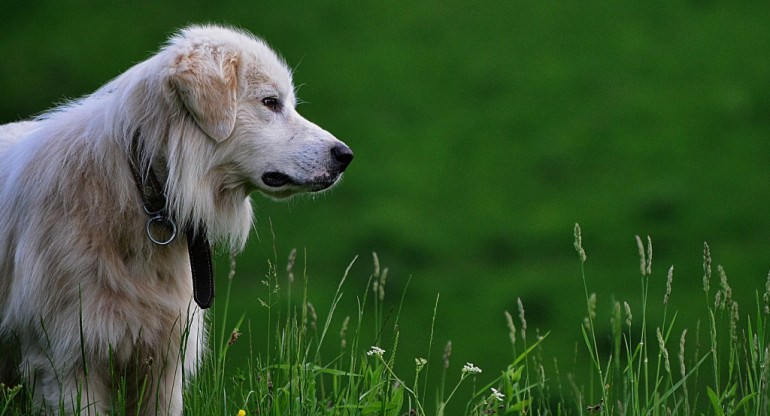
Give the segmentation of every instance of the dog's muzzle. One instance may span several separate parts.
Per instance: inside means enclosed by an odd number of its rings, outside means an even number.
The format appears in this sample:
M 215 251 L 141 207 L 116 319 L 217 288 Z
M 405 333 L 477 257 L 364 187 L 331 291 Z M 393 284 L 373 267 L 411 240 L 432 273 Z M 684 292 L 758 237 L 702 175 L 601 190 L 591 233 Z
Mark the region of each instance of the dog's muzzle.
M 261 178 L 263 183 L 269 187 L 276 188 L 294 185 L 306 188 L 311 192 L 326 189 L 335 183 L 339 177 L 347 168 L 354 158 L 354 154 L 350 148 L 343 144 L 338 144 L 330 149 L 331 157 L 331 165 L 326 175 L 319 177 L 302 180 L 290 176 L 284 173 L 277 171 L 272 171 L 264 173 Z

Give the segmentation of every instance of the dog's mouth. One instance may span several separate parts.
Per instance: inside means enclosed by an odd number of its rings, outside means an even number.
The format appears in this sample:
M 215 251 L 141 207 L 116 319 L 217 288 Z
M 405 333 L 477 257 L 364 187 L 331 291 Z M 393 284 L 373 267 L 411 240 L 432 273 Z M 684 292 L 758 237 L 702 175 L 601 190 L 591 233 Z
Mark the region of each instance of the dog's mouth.
M 286 185 L 294 183 L 294 181 L 287 175 L 280 172 L 268 172 L 262 175 L 262 181 L 268 186 L 273 188 L 277 188 Z
M 281 172 L 273 171 L 262 174 L 261 181 L 269 188 L 262 191 L 275 198 L 283 199 L 297 193 L 308 192 L 312 193 L 322 191 L 327 189 L 334 185 L 338 180 L 342 174 L 320 176 L 306 181 L 299 181 Z
M 262 174 L 261 181 L 266 187 L 258 187 L 263 193 L 271 197 L 279 199 L 286 198 L 298 193 L 307 192 L 313 193 L 325 190 L 336 184 L 354 157 L 353 153 L 345 144 L 339 143 L 330 149 L 331 158 L 328 166 L 324 168 L 311 170 L 310 172 L 304 172 L 299 178 L 295 175 L 291 176 L 283 172 L 270 170 Z

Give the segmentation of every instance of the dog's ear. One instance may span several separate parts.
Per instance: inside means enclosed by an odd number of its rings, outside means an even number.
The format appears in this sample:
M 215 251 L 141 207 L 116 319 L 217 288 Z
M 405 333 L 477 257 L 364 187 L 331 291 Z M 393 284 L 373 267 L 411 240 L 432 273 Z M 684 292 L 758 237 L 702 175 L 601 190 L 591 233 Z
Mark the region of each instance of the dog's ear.
M 177 57 L 169 77 L 169 83 L 197 124 L 207 134 L 219 143 L 231 135 L 235 125 L 237 109 L 237 80 L 238 58 L 236 53 L 215 48 L 207 48 L 202 46 Z

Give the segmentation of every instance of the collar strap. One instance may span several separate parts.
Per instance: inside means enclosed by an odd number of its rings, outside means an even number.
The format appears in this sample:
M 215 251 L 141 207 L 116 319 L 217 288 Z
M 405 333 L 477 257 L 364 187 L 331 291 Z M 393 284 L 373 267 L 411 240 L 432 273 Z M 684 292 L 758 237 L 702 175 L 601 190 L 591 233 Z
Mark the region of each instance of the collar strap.
M 177 228 L 175 223 L 168 213 L 166 195 L 152 168 L 148 167 L 146 176 L 141 174 L 138 152 L 139 140 L 141 133 L 138 129 L 131 144 L 130 155 L 130 165 L 134 181 L 141 196 L 144 211 L 149 217 L 146 226 L 147 237 L 154 243 L 158 245 L 166 245 L 172 242 L 176 235 Z M 205 226 L 201 223 L 196 231 L 191 224 L 186 224 L 182 232 L 186 234 L 192 275 L 194 300 L 199 307 L 203 309 L 209 308 L 213 302 L 215 289 L 214 285 L 211 252 Z M 170 237 L 164 240 L 155 238 L 150 230 L 153 224 L 161 225 L 169 231 Z
M 189 227 L 184 230 L 187 237 L 188 249 L 192 274 L 194 299 L 200 308 L 205 309 L 209 308 L 213 302 L 215 291 L 210 247 L 205 227 L 201 226 L 197 232 Z

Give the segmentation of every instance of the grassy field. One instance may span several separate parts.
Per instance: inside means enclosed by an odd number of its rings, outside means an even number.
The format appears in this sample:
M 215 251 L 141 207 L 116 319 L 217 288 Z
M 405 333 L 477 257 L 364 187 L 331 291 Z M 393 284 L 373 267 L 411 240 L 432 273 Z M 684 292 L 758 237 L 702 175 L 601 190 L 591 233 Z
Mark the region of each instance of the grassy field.
M 703 247 L 702 307 L 697 321 L 682 323 L 677 310 L 669 310 L 674 284 L 674 267 L 667 272 L 662 320 L 651 320 L 647 308 L 655 302 L 650 296 L 653 252 L 652 240 L 638 238 L 641 309 L 632 309 L 625 300 L 611 302 L 610 335 L 607 344 L 598 336 L 597 295 L 590 290 L 585 268 L 587 258 L 579 225 L 574 226 L 574 241 L 583 287 L 584 318 L 581 326 L 583 342 L 576 342 L 575 358 L 589 363 L 587 371 L 561 373 L 557 358 L 543 352 L 552 335 L 528 328 L 525 305 L 518 299 L 518 315 L 505 311 L 509 345 L 504 368 L 483 369 L 470 362 L 455 364 L 452 342 L 439 349 L 434 336 L 438 316 L 434 307 L 427 340 L 403 338 L 400 328 L 405 297 L 401 295 L 396 313 L 388 313 L 385 301 L 388 271 L 373 253 L 373 270 L 367 281 L 366 291 L 358 297 L 358 314 L 346 317 L 339 333 L 331 326 L 356 258 L 345 271 L 330 302 L 327 315 L 318 315 L 308 296 L 308 270 L 302 260 L 307 256 L 293 252 L 283 272 L 274 258 L 262 283 L 269 289 L 260 301 L 266 325 L 258 329 L 242 314 L 233 328 L 227 324 L 236 266 L 233 261 L 218 313 L 211 316 L 210 349 L 198 374 L 186 379 L 185 415 L 439 415 L 451 414 L 624 415 L 766 415 L 770 372 L 770 274 L 764 288 L 755 290 L 755 309 L 742 313 L 722 265 L 714 268 L 709 245 Z M 0 386 L 0 416 L 37 415 L 30 402 L 32 386 Z M 400 347 L 417 342 L 427 347 L 426 356 L 405 357 Z M 233 369 L 230 356 L 243 345 L 247 364 Z M 120 387 L 111 415 L 127 415 Z M 144 386 L 149 380 L 116 380 L 114 385 L 126 388 L 126 382 Z M 435 348 L 442 354 L 441 359 L 426 359 Z M 300 286 L 300 297 L 293 297 L 292 285 Z M 565 300 L 579 302 L 579 294 L 565 296 Z M 367 325 L 377 331 L 367 335 Z M 78 406 L 86 407 L 86 398 Z M 553 361 L 553 369 L 545 369 Z
M 31 2 L 20 8 L 4 2 L 0 16 L 0 92 L 0 123 L 30 117 L 55 103 L 88 93 L 153 52 L 174 29 L 193 22 L 221 22 L 243 27 L 265 37 L 295 69 L 302 114 L 350 144 L 357 156 L 341 186 L 329 193 L 278 204 L 256 196 L 257 234 L 240 257 L 229 310 L 247 313 L 254 329 L 267 327 L 258 299 L 267 296 L 262 282 L 273 254 L 270 224 L 275 229 L 278 258 L 283 261 L 294 247 L 307 255 L 309 297 L 315 300 L 319 315 L 325 317 L 343 271 L 357 254 L 331 327 L 338 332 L 346 316 L 356 316 L 372 270 L 368 261 L 372 251 L 389 267 L 389 295 L 383 302 L 383 318 L 391 329 L 393 315 L 401 306 L 399 360 L 395 364 L 398 374 L 411 369 L 413 356 L 440 362 L 447 341 L 453 344 L 453 371 L 467 361 L 486 369 L 505 369 L 511 359 L 504 312 L 516 313 L 521 298 L 530 330 L 551 333 L 543 347 L 545 356 L 559 358 L 561 374 L 589 372 L 584 355 L 575 360 L 575 349 L 583 350 L 580 322 L 585 310 L 580 272 L 571 249 L 573 223 L 582 223 L 589 259 L 584 268 L 598 301 L 595 329 L 599 346 L 611 350 L 613 300 L 627 300 L 632 310 L 641 310 L 635 234 L 652 236 L 656 249 L 650 287 L 651 300 L 664 297 L 667 268 L 675 264 L 677 282 L 668 311 L 679 310 L 679 321 L 696 322 L 703 311 L 701 249 L 707 240 L 732 282 L 738 304 L 755 305 L 754 293 L 770 269 L 770 162 L 770 4 L 764 0 L 729 3 L 704 0 L 634 3 L 600 0 L 577 3 L 559 0 L 551 2 L 321 2 L 305 3 L 224 1 L 220 2 Z M 249 351 L 236 343 L 229 356 L 234 367 L 245 366 Z M 225 290 L 229 253 L 219 253 L 219 294 Z M 660 323 L 665 310 L 659 302 L 649 302 L 648 319 Z M 259 330 L 252 333 L 255 348 L 264 350 L 270 343 Z M 433 347 L 429 358 L 427 341 L 438 294 Z

